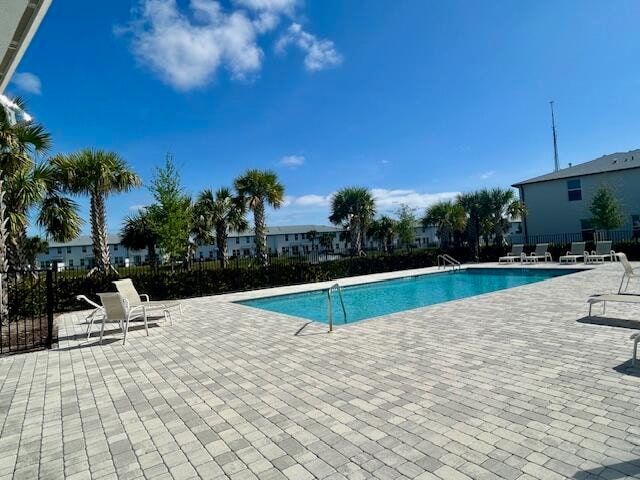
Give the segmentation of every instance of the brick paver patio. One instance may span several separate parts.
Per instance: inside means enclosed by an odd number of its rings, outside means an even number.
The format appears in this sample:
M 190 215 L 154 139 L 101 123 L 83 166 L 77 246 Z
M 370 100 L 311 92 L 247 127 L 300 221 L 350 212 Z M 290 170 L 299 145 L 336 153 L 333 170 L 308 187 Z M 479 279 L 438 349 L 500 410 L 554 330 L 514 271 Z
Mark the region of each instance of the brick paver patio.
M 111 326 L 103 346 L 84 340 L 84 315 L 72 314 L 62 316 L 58 349 L 0 358 L 0 478 L 124 478 L 341 479 L 394 478 L 437 479 L 615 479 L 640 477 L 640 371 L 628 367 L 634 322 L 616 321 L 612 317 L 640 320 L 640 308 L 610 306 L 605 319 L 586 319 L 585 299 L 591 294 L 617 291 L 621 268 L 614 264 L 594 270 L 509 290 L 381 317 L 342 327 L 330 336 L 323 325 L 312 324 L 296 335 L 303 321 L 230 303 L 249 294 L 202 298 L 184 301 L 184 319 L 170 326 L 158 320 L 147 337 L 137 324 L 123 347 L 120 333 Z

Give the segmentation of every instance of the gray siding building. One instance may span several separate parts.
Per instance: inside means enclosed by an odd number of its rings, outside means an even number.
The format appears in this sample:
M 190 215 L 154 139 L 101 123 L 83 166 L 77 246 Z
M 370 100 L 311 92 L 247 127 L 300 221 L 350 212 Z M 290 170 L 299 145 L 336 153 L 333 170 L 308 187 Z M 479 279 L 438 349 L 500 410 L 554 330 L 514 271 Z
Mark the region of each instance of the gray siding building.
M 624 222 L 620 229 L 619 236 L 624 237 L 638 236 L 640 232 L 640 149 L 623 153 L 617 153 L 604 156 L 591 161 L 516 183 L 513 186 L 519 189 L 520 197 L 527 209 L 527 214 L 523 221 L 523 233 L 528 241 L 544 241 L 544 235 L 552 240 L 554 236 L 565 235 L 570 239 L 577 238 L 592 239 L 593 231 L 590 221 L 591 215 L 589 210 L 595 193 L 602 187 L 610 187 L 623 210 Z

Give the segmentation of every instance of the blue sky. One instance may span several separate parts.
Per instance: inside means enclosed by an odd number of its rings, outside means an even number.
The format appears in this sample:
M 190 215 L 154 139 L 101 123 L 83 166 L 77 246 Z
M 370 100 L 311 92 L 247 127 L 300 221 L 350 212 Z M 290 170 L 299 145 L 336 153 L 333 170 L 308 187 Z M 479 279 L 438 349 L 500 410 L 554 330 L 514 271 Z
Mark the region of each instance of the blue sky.
M 393 210 L 402 201 L 419 209 L 439 198 L 486 186 L 503 186 L 551 170 L 553 162 L 548 100 L 555 99 L 561 164 L 582 162 L 604 154 L 637 148 L 640 123 L 640 35 L 637 28 L 640 6 L 636 0 L 600 1 L 537 1 L 323 0 L 156 0 L 104 2 L 54 1 L 7 92 L 24 96 L 32 113 L 54 135 L 53 153 L 70 152 L 85 146 L 117 150 L 146 181 L 171 150 L 189 193 L 230 184 L 235 176 L 250 167 L 276 169 L 286 187 L 287 206 L 269 215 L 269 224 L 327 223 L 327 196 L 344 185 L 362 185 L 375 189 L 381 211 Z M 109 198 L 109 230 L 117 232 L 122 218 L 152 199 L 146 188 Z

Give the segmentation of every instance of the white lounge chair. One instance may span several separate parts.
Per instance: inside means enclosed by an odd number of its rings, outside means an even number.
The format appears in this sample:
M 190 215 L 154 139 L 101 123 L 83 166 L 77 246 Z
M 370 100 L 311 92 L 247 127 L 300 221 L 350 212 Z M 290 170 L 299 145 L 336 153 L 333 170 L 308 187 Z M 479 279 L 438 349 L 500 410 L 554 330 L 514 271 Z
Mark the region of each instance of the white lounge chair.
M 148 294 L 139 294 L 136 289 L 131 279 L 127 278 L 121 280 L 113 281 L 113 283 L 120 294 L 133 306 L 142 306 L 146 312 L 150 310 L 162 310 L 166 319 L 168 318 L 172 324 L 172 318 L 169 309 L 178 308 L 182 317 L 182 306 L 180 302 L 176 301 L 151 301 Z
M 627 258 L 625 253 L 616 253 L 616 257 L 623 267 L 624 271 L 622 279 L 620 284 L 618 293 L 620 294 L 626 291 L 629 285 L 630 280 L 634 278 L 640 278 L 640 267 L 633 268 Z
M 586 250 L 586 242 L 571 242 L 571 250 L 564 255 L 559 258 L 559 263 L 576 263 L 580 259 L 584 259 L 588 253 Z
M 598 241 L 596 244 L 596 249 L 590 253 L 585 254 L 585 263 L 594 264 L 600 263 L 604 263 L 606 259 L 613 261 L 616 259 L 615 252 L 611 249 L 612 245 L 612 241 Z
M 632 367 L 636 367 L 637 357 L 637 350 L 638 344 L 640 341 L 640 333 L 635 333 L 630 336 L 630 337 L 634 342 L 633 346 L 632 361 L 631 363 Z
M 589 305 L 589 316 L 592 316 L 592 308 L 594 304 L 598 303 L 602 303 L 603 307 L 602 314 L 604 315 L 606 312 L 606 306 L 607 302 L 624 303 L 640 305 L 640 295 L 622 294 L 607 294 L 605 295 L 595 295 L 588 298 L 587 302 Z
M 520 260 L 521 255 L 523 251 L 524 245 L 522 244 L 513 244 L 510 252 L 505 256 L 499 257 L 498 263 L 512 263 Z
M 100 343 L 102 343 L 104 333 L 104 329 L 106 321 L 115 322 L 119 323 L 123 331 L 123 345 L 125 344 L 130 320 L 141 316 L 143 317 L 144 325 L 147 336 L 149 335 L 148 329 L 147 318 L 145 310 L 141 305 L 131 306 L 127 300 L 122 297 L 119 293 L 111 292 L 107 293 L 98 293 L 101 300 L 104 311 L 100 335 Z M 87 337 L 89 339 L 90 331 Z
M 528 255 L 521 253 L 521 263 L 538 263 L 539 260 L 549 261 L 549 262 L 553 261 L 551 254 L 548 251 L 548 243 L 542 243 L 536 245 L 535 251 Z

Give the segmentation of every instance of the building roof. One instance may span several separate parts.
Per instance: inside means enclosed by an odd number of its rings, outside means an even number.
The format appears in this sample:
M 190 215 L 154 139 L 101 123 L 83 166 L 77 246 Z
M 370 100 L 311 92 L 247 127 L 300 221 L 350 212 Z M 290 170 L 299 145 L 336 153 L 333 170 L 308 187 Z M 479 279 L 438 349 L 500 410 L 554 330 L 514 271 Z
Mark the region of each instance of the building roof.
M 39 26 L 52 0 L 14 0 L 12 1 L 2 1 L 0 8 L 2 12 L 0 16 L 0 94 L 3 93 L 24 53 Z
M 267 228 L 267 235 L 277 235 L 301 233 L 306 233 L 314 229 L 317 233 L 332 232 L 341 232 L 343 229 L 334 226 L 316 225 L 294 225 L 290 226 L 276 226 Z M 53 248 L 87 246 L 92 246 L 92 240 L 90 235 L 82 235 L 69 242 L 57 242 L 53 241 L 49 242 L 49 247 Z M 120 244 L 121 238 L 120 234 L 110 234 L 108 237 L 108 244 Z M 242 236 L 251 236 L 255 234 L 252 229 L 239 234 L 236 232 L 230 232 L 229 237 Z
M 615 153 L 603 156 L 591 161 L 568 167 L 561 170 L 536 177 L 513 184 L 514 188 L 522 185 L 543 182 L 553 180 L 576 177 L 636 168 L 640 168 L 640 149 L 627 152 L 623 152 Z

